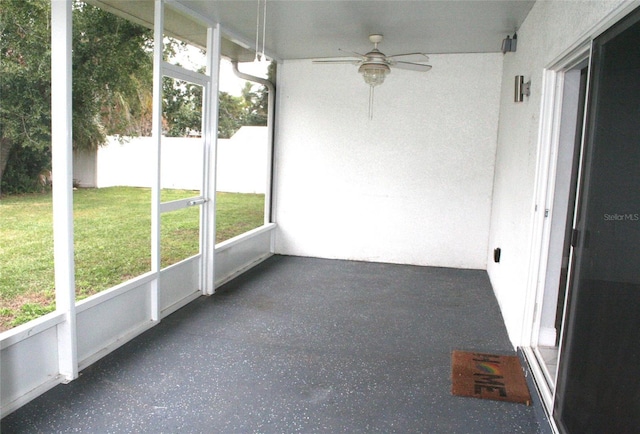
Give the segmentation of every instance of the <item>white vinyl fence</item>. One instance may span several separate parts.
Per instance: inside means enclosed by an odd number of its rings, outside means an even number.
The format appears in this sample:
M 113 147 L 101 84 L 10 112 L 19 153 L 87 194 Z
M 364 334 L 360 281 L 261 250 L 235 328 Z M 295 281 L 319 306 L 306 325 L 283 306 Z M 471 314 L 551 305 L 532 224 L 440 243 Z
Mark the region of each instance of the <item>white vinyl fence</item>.
M 81 187 L 95 187 L 99 188 L 117 186 L 149 187 L 153 176 L 151 156 L 153 151 L 153 140 L 149 137 L 129 138 L 122 142 L 114 137 L 109 137 L 108 144 L 92 152 L 74 152 L 74 180 Z M 217 190 L 226 192 L 253 193 L 265 194 L 267 185 L 267 166 L 267 127 L 242 127 L 231 139 L 218 139 Z M 202 183 L 203 138 L 163 138 L 161 157 L 162 188 L 199 190 Z

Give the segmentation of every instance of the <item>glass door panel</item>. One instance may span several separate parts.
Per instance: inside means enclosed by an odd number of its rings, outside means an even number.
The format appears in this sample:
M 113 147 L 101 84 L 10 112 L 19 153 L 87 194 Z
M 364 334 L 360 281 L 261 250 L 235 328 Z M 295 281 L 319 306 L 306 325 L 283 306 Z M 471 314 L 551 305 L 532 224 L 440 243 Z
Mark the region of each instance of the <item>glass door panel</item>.
M 160 168 L 161 172 L 160 237 L 160 255 L 161 269 L 200 253 L 201 204 L 205 202 L 202 197 L 203 179 L 203 161 L 204 143 L 202 135 L 203 86 L 169 77 L 163 77 L 163 133 L 160 152 L 161 158 Z
M 574 217 L 580 161 L 588 69 L 586 60 L 581 64 L 564 73 L 564 80 L 561 118 L 555 175 L 553 204 L 551 206 L 551 216 L 548 254 L 543 297 L 539 323 L 539 328 L 533 343 L 539 363 L 543 370 L 549 390 L 553 391 L 556 381 L 559 346 L 563 322 L 571 246 L 571 239 Z
M 596 40 L 593 47 L 592 72 L 585 153 L 573 241 L 573 262 L 569 277 L 568 308 L 559 367 L 554 416 L 561 430 L 568 433 L 636 432 L 640 422 L 640 387 L 637 364 L 640 359 L 640 215 L 640 8 Z
M 161 240 L 160 244 L 161 254 L 161 268 L 165 268 L 170 265 L 177 263 L 186 258 L 196 255 L 200 253 L 200 237 L 199 233 L 200 221 L 200 206 L 193 206 L 161 214 Z

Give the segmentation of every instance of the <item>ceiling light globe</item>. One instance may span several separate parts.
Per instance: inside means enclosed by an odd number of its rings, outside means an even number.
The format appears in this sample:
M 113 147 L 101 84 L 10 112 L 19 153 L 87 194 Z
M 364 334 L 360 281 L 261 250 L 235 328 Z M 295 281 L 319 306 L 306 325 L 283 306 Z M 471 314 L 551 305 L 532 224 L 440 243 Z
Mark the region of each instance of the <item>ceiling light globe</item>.
M 362 64 L 359 69 L 358 72 L 362 74 L 365 82 L 369 85 L 373 87 L 380 85 L 384 82 L 386 75 L 389 74 L 390 70 L 389 66 L 382 64 Z

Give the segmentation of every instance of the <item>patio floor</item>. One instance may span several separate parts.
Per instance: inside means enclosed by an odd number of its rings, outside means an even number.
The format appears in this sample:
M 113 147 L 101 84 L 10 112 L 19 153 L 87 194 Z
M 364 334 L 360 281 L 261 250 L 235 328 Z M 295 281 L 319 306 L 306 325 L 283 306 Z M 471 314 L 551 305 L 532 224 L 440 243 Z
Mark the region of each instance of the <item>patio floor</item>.
M 274 256 L 221 288 L 214 296 L 201 298 L 168 317 L 158 325 L 83 371 L 78 379 L 67 385 L 60 385 L 3 419 L 1 426 L 2 433 L 37 432 L 117 432 L 288 433 L 294 432 L 473 433 L 550 433 L 537 398 L 533 406 L 452 396 L 450 392 L 450 352 L 455 349 L 513 354 L 486 272 L 482 271 Z

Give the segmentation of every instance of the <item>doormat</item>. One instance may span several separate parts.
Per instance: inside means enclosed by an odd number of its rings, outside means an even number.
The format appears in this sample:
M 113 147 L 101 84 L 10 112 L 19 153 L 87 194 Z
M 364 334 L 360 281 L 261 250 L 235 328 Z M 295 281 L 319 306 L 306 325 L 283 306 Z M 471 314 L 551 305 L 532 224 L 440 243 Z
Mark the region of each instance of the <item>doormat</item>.
M 472 397 L 485 399 L 514 402 L 530 405 L 531 399 L 519 358 L 515 356 L 504 356 L 472 352 L 452 351 L 452 395 Z

